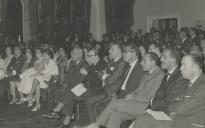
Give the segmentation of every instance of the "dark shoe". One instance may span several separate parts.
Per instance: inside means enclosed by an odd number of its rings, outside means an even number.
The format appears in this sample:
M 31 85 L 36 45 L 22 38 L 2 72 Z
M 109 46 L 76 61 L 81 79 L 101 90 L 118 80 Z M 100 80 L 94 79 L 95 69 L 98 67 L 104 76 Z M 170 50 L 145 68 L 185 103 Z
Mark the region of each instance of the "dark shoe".
M 66 125 L 62 123 L 58 125 L 54 128 L 70 128 L 71 127 L 70 124 Z
M 61 115 L 60 114 L 56 112 L 54 112 L 47 114 L 43 114 L 42 117 L 49 119 L 61 119 Z

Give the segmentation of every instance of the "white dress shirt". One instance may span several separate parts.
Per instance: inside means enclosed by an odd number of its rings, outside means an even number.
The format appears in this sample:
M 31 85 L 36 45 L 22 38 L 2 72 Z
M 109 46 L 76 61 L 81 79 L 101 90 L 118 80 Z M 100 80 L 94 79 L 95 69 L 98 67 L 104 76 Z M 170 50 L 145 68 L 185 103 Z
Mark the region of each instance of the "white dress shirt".
M 135 66 L 138 60 L 135 60 L 131 65 L 130 63 L 130 68 L 123 83 L 121 87 L 121 90 L 125 90 L 126 89 L 126 85 L 130 75 L 131 75 L 131 73 Z

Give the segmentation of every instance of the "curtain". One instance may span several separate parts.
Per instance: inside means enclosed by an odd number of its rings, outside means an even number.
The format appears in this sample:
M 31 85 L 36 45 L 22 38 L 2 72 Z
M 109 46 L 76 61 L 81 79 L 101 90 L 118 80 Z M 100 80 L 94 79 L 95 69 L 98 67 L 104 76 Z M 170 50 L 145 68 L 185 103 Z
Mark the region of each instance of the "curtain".
M 0 17 L 1 21 L 0 26 L 0 34 L 1 32 L 4 36 L 5 34 L 5 26 L 6 22 L 7 10 L 7 4 L 8 0 L 0 0 L 0 5 L 1 3 L 0 8 L 1 6 L 0 10 L 0 14 L 1 12 Z
M 128 31 L 130 28 L 134 23 L 133 15 L 133 11 L 135 0 L 105 0 L 106 16 L 106 23 L 107 31 L 108 33 L 119 32 L 123 32 L 121 33 Z
M 55 0 L 40 0 L 40 5 L 41 7 L 39 17 L 40 15 L 39 25 L 38 29 L 40 34 L 39 35 L 40 37 L 39 38 L 42 42 L 47 43 L 52 43 L 54 42 L 55 34 L 55 4 L 56 4 Z
M 7 6 L 5 26 L 5 34 L 8 38 L 14 40 L 12 39 L 16 40 L 18 39 L 18 35 L 22 35 L 23 28 L 22 19 L 23 19 L 22 16 L 22 6 L 20 0 L 8 0 Z M 5 5 L 6 7 L 6 4 Z

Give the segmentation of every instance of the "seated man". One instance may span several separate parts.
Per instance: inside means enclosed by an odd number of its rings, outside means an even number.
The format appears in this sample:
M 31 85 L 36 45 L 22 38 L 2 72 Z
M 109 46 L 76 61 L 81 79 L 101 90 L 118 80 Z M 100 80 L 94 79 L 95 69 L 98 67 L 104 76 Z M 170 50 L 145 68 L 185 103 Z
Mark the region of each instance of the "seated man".
M 128 64 L 123 60 L 122 55 L 122 48 L 120 44 L 116 43 L 114 43 L 111 47 L 109 53 L 109 55 L 112 60 L 108 65 L 104 72 L 103 77 L 103 92 L 102 90 L 99 94 L 89 98 L 86 102 L 86 106 L 89 112 L 89 118 L 92 120 L 96 118 L 96 116 L 94 113 L 94 108 L 95 104 L 104 99 L 112 100 L 112 97 L 117 96 L 117 93 L 119 93 L 124 77 L 125 77 L 128 66 Z
M 97 54 L 99 54 L 96 49 L 92 49 L 89 51 L 88 52 L 86 56 L 86 59 L 91 66 L 90 71 L 88 73 L 87 79 L 86 86 L 90 92 L 90 97 L 91 97 L 98 95 L 102 90 L 103 92 L 102 82 L 102 78 L 101 80 L 103 70 L 106 68 L 107 64 L 103 59 L 100 59 L 99 55 Z M 89 115 L 92 115 L 91 110 L 90 112 L 88 108 L 87 110 Z M 89 120 L 93 120 L 92 117 L 93 116 L 89 116 L 89 119 Z M 87 106 L 87 102 L 85 102 L 86 108 Z
M 14 49 L 14 56 L 11 60 L 10 64 L 8 65 L 7 70 L 8 78 L 6 78 L 1 81 L 0 84 L 5 80 L 5 82 L 10 82 L 10 78 L 13 76 L 20 74 L 24 64 L 26 62 L 26 58 L 22 53 L 22 49 L 18 46 L 17 45 Z M 16 88 L 15 86 L 11 86 L 10 90 L 12 95 L 12 99 L 9 103 L 9 104 L 13 104 L 17 102 L 16 93 Z M 5 85 L 7 85 L 6 83 Z
M 69 69 L 66 76 L 67 76 L 66 80 L 63 85 L 64 87 L 60 93 L 62 93 L 62 95 L 61 99 L 57 105 L 53 110 L 53 112 L 47 115 L 45 115 L 45 117 L 50 118 L 59 118 L 59 113 L 62 111 L 66 116 L 63 122 L 56 127 L 59 128 L 67 126 L 70 124 L 70 120 L 73 113 L 73 110 L 76 103 L 77 102 L 80 100 L 85 98 L 88 97 L 88 93 L 85 93 L 78 97 L 71 91 L 71 89 L 80 84 L 84 83 L 86 80 L 87 75 L 89 71 L 89 65 L 85 59 L 83 59 L 83 50 L 82 48 L 78 46 L 79 47 L 75 47 L 71 53 L 72 60 L 71 61 L 69 67 Z
M 204 127 L 204 123 L 205 117 L 204 118 L 205 102 L 204 100 L 205 96 L 205 75 L 202 73 L 203 59 L 200 55 L 192 54 L 190 54 L 183 57 L 182 62 L 181 71 L 184 78 L 189 80 L 190 81 L 185 83 L 186 86 L 184 90 L 179 94 L 172 98 L 172 99 L 168 105 L 162 109 L 159 109 L 159 111 L 163 111 L 173 120 L 169 121 L 163 120 L 165 121 L 154 119 L 151 115 L 147 114 L 142 115 L 137 118 L 133 127 L 134 128 L 185 128 L 189 128 Z
M 125 98 L 126 94 L 127 95 L 134 90 L 138 88 L 141 80 L 144 74 L 144 72 L 141 64 L 140 55 L 140 51 L 138 47 L 132 43 L 128 44 L 124 47 L 123 55 L 123 58 L 125 62 L 129 63 L 129 71 L 127 71 L 126 76 L 122 84 L 119 94 L 117 98 L 120 99 Z
M 137 117 L 135 116 L 141 115 L 145 113 L 145 110 L 149 104 L 152 97 L 154 97 L 155 93 L 160 86 L 160 84 L 164 75 L 164 72 L 158 67 L 159 63 L 159 59 L 157 55 L 153 53 L 147 53 L 143 58 L 142 62 L 143 70 L 148 73 L 146 73 L 143 77 L 140 84 L 139 88 L 127 95 L 125 99 L 120 99 L 111 101 L 109 104 L 96 120 L 96 122 L 85 127 L 88 128 L 97 128 L 100 126 L 106 126 L 106 128 L 120 128 L 121 122 L 124 121 L 134 119 Z

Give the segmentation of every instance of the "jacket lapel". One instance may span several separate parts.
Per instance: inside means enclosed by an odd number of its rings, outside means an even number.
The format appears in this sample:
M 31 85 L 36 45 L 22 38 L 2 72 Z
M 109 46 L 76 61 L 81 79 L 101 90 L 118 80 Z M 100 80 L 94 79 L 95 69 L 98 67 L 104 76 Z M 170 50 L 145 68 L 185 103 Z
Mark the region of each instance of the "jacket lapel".
M 174 72 L 170 75 L 170 77 L 166 83 L 166 85 L 168 85 L 180 75 L 180 71 L 179 67 L 177 67 Z

